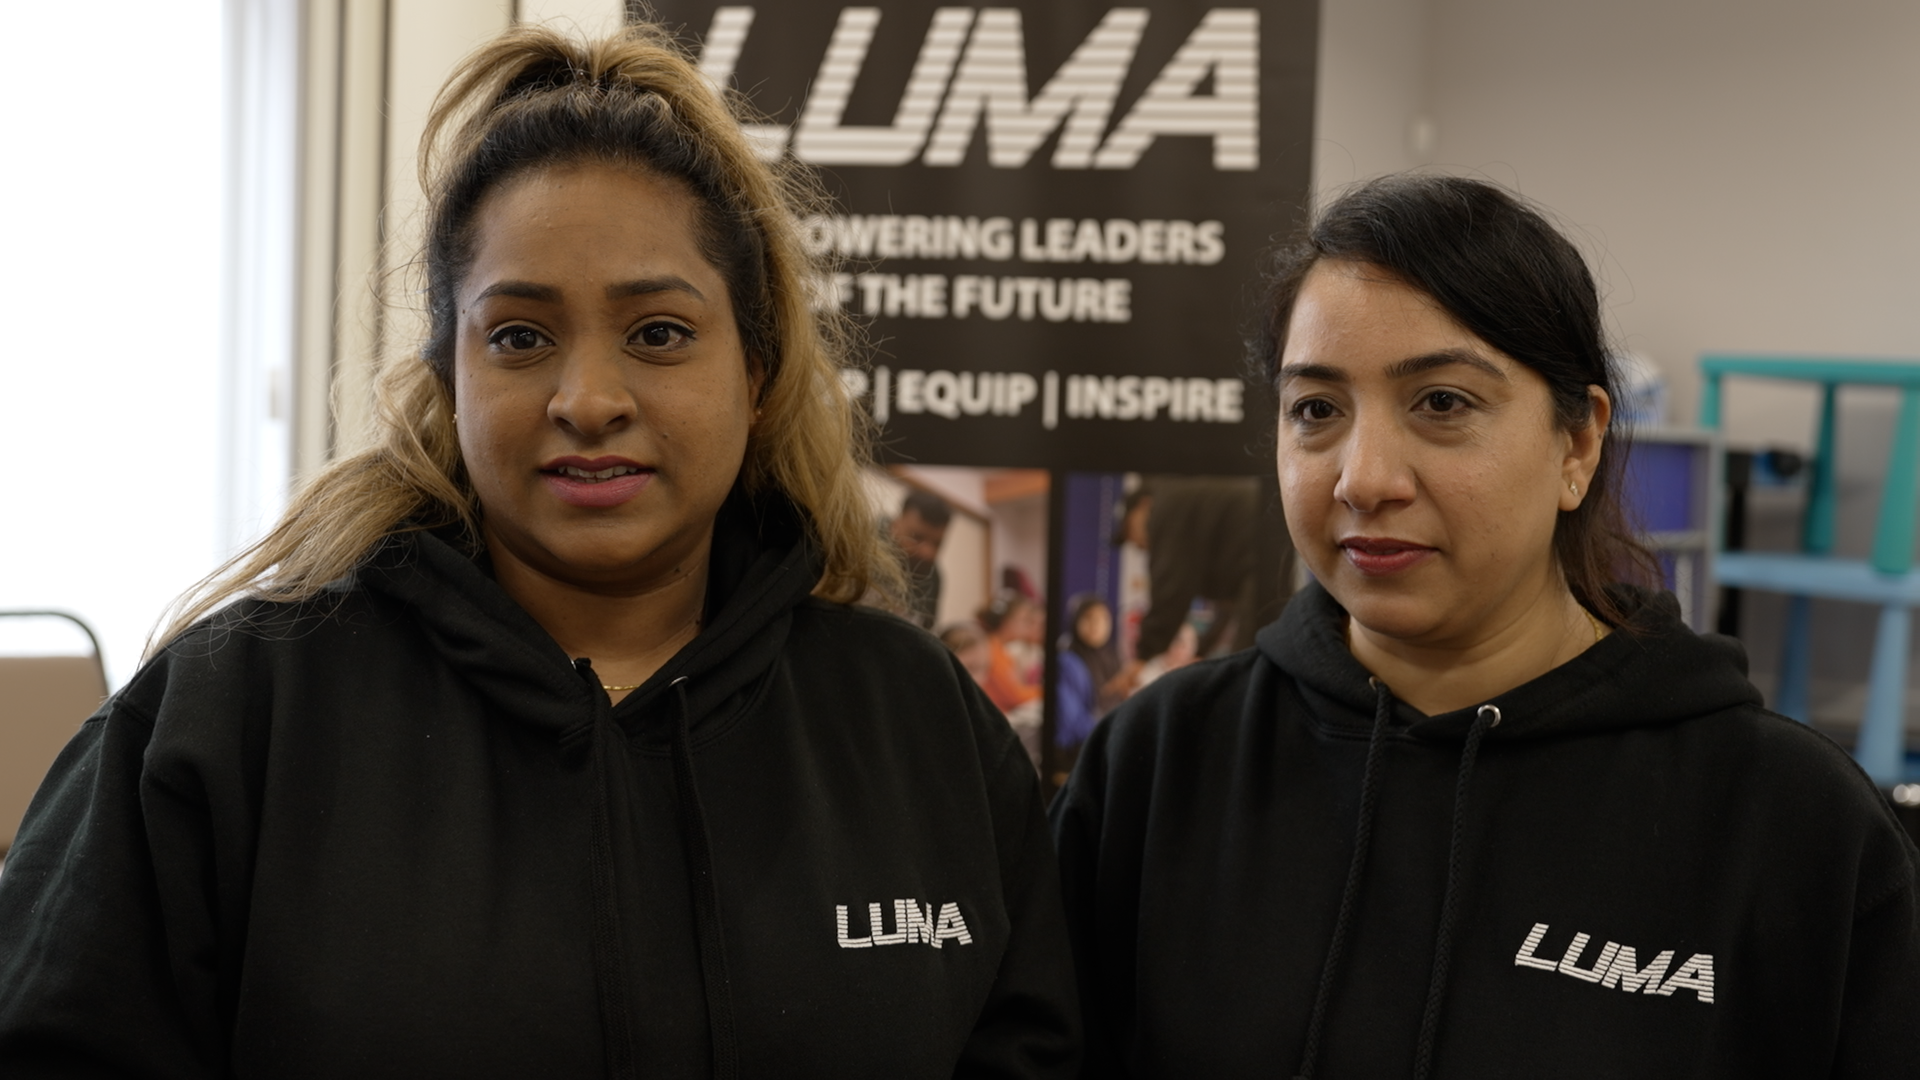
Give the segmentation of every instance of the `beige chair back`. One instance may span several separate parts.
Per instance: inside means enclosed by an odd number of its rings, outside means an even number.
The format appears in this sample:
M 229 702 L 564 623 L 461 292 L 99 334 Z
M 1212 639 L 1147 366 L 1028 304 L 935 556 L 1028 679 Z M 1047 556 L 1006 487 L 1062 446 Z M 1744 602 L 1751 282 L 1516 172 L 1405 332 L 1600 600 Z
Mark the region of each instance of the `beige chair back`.
M 96 649 L 95 655 L 33 656 L 0 656 L 0 858 L 12 846 L 24 813 L 55 757 L 102 702 L 107 692 L 102 665 Z

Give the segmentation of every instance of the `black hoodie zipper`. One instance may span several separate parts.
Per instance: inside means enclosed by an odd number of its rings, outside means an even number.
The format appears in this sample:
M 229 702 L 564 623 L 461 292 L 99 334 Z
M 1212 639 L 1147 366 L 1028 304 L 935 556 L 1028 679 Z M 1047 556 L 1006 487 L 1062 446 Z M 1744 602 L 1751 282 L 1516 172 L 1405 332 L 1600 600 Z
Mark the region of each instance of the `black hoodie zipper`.
M 609 1074 L 612 1080 L 637 1080 L 636 1059 L 627 994 L 624 951 L 619 922 L 619 902 L 612 847 L 606 759 L 617 732 L 613 730 L 610 701 L 586 657 L 573 660 L 575 671 L 590 685 L 593 713 L 589 752 L 590 818 L 591 937 L 595 980 Z
M 612 705 L 586 657 L 573 660 L 575 671 L 591 686 L 594 711 L 590 744 L 590 874 L 593 888 L 591 929 L 595 975 L 610 1077 L 614 1080 L 637 1080 L 638 1063 L 630 1015 L 611 832 L 607 754 L 624 750 L 625 737 L 611 717 Z M 694 773 L 687 680 L 684 675 L 671 681 L 679 714 L 672 730 L 672 755 L 678 825 L 685 854 L 695 915 L 696 943 L 709 1024 L 712 1075 L 717 1080 L 738 1080 L 738 1050 L 711 840 Z
M 694 901 L 698 946 L 710 1031 L 714 1080 L 736 1080 L 739 1070 L 730 983 L 710 836 L 695 779 L 691 740 L 691 713 L 686 685 L 688 680 L 684 675 L 670 683 L 679 704 L 679 719 L 674 731 L 673 759 L 679 822 Z

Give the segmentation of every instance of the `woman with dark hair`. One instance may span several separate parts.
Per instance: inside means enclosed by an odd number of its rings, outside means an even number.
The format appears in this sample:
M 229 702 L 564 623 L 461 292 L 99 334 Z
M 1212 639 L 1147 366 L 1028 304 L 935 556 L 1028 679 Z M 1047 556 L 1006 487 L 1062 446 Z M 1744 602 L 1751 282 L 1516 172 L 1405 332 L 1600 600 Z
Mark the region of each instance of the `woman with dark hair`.
M 1372 181 L 1334 202 L 1276 260 L 1253 358 L 1279 400 L 1278 469 L 1289 532 L 1315 578 L 1247 653 L 1191 666 L 1140 692 L 1096 730 L 1052 813 L 1088 1027 L 1088 1077 L 1699 1077 L 1911 1075 L 1920 1054 L 1920 943 L 1913 845 L 1848 755 L 1810 729 L 1763 710 L 1736 642 L 1690 632 L 1671 597 L 1614 578 L 1646 578 L 1650 560 L 1625 528 L 1617 494 L 1624 452 L 1611 421 L 1615 390 L 1595 286 L 1578 252 L 1536 212 L 1491 184 L 1433 175 Z
M 1100 720 L 1125 698 L 1138 674 L 1139 664 L 1122 664 L 1114 640 L 1114 622 L 1111 607 L 1098 595 L 1083 593 L 1069 599 L 1067 631 L 1060 636 L 1056 657 L 1058 669 L 1057 690 L 1057 718 L 1054 741 L 1058 750 L 1074 755 Z
M 930 636 L 852 601 L 899 578 L 863 491 L 864 431 L 841 383 L 845 335 L 807 300 L 822 268 L 806 257 L 796 214 L 815 205 L 806 177 L 762 161 L 735 116 L 690 58 L 654 27 L 587 42 L 525 27 L 487 44 L 458 67 L 427 125 L 426 342 L 387 364 L 375 444 L 316 475 L 274 530 L 192 596 L 144 667 L 84 725 L 37 795 L 0 883 L 0 1076 L 924 1077 L 1073 1075 L 1077 1019 L 1054 868 L 1036 781 L 1021 746 L 963 668 Z

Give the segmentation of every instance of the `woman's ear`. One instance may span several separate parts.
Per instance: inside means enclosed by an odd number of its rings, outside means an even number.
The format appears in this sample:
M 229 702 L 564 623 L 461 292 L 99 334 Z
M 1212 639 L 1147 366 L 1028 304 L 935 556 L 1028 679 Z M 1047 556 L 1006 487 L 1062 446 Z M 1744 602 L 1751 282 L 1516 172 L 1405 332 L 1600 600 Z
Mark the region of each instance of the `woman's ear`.
M 764 400 L 763 392 L 767 381 L 767 367 L 757 353 L 748 353 L 746 359 L 749 382 L 749 397 L 752 413 L 750 427 L 758 424 L 761 417 Z
M 1560 494 L 1561 509 L 1567 511 L 1577 509 L 1584 500 L 1600 467 L 1604 441 L 1611 417 L 1611 399 L 1602 387 L 1590 384 L 1587 389 L 1589 397 L 1589 413 L 1584 423 L 1570 430 L 1568 449 L 1562 468 L 1563 489 Z

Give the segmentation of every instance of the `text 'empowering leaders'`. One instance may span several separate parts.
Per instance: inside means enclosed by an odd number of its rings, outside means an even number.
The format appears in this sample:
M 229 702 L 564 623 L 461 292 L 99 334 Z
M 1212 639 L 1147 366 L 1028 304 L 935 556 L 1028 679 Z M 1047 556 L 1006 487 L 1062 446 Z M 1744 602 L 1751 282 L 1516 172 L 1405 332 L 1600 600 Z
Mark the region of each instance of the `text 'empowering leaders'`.
M 873 350 L 869 366 L 845 376 L 881 427 L 880 453 L 886 460 L 989 467 L 1225 473 L 1270 470 L 1268 397 L 1241 382 L 1244 322 L 1259 251 L 1292 226 L 1306 203 L 1318 6 L 1311 0 L 1229 5 L 1181 1 L 1121 5 L 1075 0 L 968 6 L 909 0 L 853 5 L 806 0 L 750 5 L 653 0 L 652 11 L 683 34 L 718 92 L 737 96 L 755 115 L 747 131 L 761 154 L 817 169 L 835 203 L 803 222 L 805 244 L 829 265 L 812 301 L 861 321 Z

